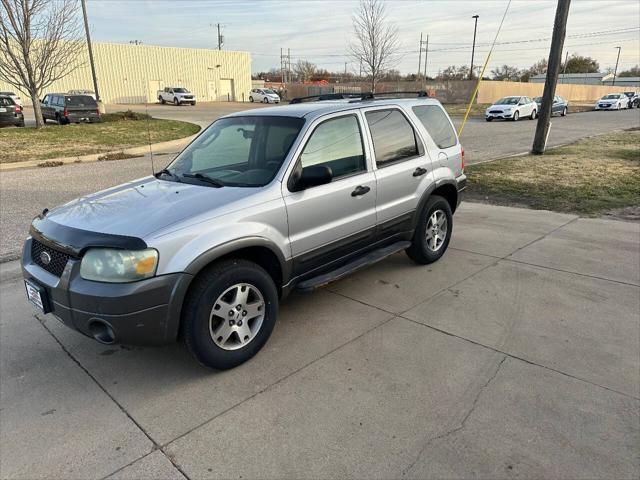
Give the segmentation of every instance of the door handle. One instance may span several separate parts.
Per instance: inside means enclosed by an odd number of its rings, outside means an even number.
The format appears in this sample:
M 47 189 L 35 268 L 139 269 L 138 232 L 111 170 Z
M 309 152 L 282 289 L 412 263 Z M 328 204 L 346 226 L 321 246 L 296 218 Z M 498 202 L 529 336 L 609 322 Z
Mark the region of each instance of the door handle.
M 425 168 L 419 167 L 415 169 L 412 175 L 415 177 L 417 177 L 425 174 L 427 171 Z
M 358 186 L 352 191 L 351 196 L 354 197 L 363 195 L 369 192 L 370 191 L 370 187 L 366 186 Z

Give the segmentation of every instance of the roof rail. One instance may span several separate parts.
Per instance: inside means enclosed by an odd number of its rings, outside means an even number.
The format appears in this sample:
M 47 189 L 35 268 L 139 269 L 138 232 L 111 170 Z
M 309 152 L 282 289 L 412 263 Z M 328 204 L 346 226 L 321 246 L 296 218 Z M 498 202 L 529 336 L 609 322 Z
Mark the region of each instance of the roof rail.
M 303 97 L 299 97 L 293 98 L 290 102 L 290 104 L 295 104 L 299 103 L 308 102 L 330 100 L 346 99 L 353 98 L 359 98 L 363 95 L 359 93 L 325 93 L 327 94 L 322 94 Z
M 359 93 L 332 93 L 301 97 L 297 97 L 291 100 L 290 104 L 328 100 L 351 99 L 350 103 L 362 101 L 369 101 L 383 98 L 400 98 L 425 97 L 429 96 L 427 92 L 423 90 L 418 91 L 383 92 L 375 93 L 371 92 Z

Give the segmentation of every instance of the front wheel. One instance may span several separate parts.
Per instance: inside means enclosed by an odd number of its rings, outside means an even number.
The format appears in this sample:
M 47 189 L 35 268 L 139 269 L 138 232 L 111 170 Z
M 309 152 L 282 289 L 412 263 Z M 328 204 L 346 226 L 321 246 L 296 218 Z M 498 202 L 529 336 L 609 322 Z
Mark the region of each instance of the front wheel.
M 450 205 L 443 197 L 433 195 L 428 200 L 421 212 L 414 234 L 411 245 L 406 251 L 407 255 L 415 262 L 421 264 L 429 264 L 438 260 L 445 252 L 449 243 L 453 226 L 453 218 Z
M 179 102 L 178 98 L 174 97 L 174 102 L 173 102 L 175 106 L 179 106 L 180 102 Z
M 519 113 L 517 110 L 513 115 L 513 120 L 514 122 L 519 120 Z
M 230 369 L 252 358 L 265 344 L 272 332 L 276 322 L 278 307 L 278 295 L 276 287 L 270 275 L 257 264 L 243 259 L 229 259 L 215 264 L 207 269 L 196 279 L 187 296 L 182 317 L 182 325 L 185 343 L 196 360 L 203 365 L 218 370 Z
M 537 115 L 537 111 L 534 109 L 531 113 L 530 118 L 531 120 L 535 120 L 535 119 Z
M 486 117 L 486 121 L 489 122 L 493 121 L 492 120 L 492 118 L 490 117 Z
M 269 103 L 269 102 L 268 98 L 264 97 L 266 98 L 263 98 L 262 102 L 265 103 Z

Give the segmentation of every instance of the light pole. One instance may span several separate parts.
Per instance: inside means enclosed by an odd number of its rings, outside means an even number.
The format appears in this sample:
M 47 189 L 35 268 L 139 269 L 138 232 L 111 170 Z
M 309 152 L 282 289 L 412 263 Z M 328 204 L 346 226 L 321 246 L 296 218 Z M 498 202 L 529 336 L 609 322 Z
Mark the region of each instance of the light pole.
M 616 46 L 618 47 L 613 47 L 618 49 L 618 53 L 617 57 L 616 64 L 614 71 L 614 75 L 613 79 L 612 86 L 615 86 L 615 82 L 617 74 L 617 70 L 620 56 L 621 48 L 620 46 Z
M 476 38 L 477 24 L 479 16 L 479 15 L 475 14 L 477 15 L 470 17 L 475 19 L 474 30 L 473 42 L 472 51 L 471 63 L 470 72 L 470 79 L 473 79 L 473 66 L 474 60 L 475 46 Z

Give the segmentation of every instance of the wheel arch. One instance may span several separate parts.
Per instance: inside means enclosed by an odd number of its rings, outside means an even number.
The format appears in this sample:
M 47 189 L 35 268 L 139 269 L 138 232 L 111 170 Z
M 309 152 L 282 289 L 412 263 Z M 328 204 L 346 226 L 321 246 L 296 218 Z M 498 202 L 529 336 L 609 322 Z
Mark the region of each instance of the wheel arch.
M 450 206 L 452 214 L 455 212 L 458 204 L 458 192 L 455 180 L 451 179 L 442 180 L 433 185 L 425 191 L 420 199 L 417 207 L 415 211 L 412 223 L 412 229 L 415 229 L 418 223 L 420 215 L 430 197 L 434 195 L 440 196 L 444 198 Z

